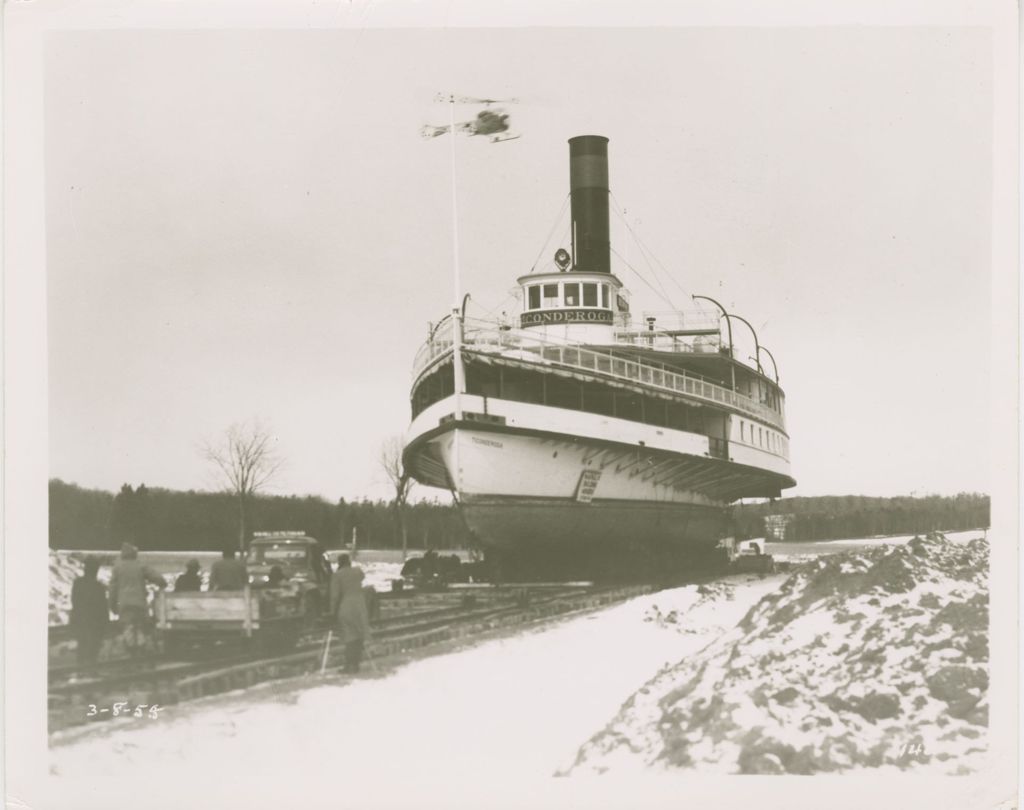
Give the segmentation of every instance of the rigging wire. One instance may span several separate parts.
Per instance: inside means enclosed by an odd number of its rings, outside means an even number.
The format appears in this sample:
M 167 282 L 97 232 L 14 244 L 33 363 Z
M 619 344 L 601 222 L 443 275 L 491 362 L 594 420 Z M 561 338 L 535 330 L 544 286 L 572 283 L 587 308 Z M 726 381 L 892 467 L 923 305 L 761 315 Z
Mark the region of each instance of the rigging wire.
M 677 308 L 672 301 L 657 272 L 651 263 L 641 244 L 639 239 L 632 230 L 622 211 L 615 209 L 617 214 L 623 222 L 628 230 L 633 236 L 640 250 L 641 255 L 651 272 L 652 276 L 660 288 L 662 296 L 672 310 L 677 311 Z
M 686 298 L 692 299 L 690 292 L 682 286 L 672 273 L 667 269 L 654 252 L 640 237 L 631 227 L 624 214 L 620 210 L 622 207 L 614 193 L 610 192 L 613 201 L 617 210 L 630 234 L 636 242 L 646 260 L 648 254 Z
M 562 203 L 554 223 L 543 244 L 529 272 L 533 274 L 551 239 L 561 222 L 570 199 L 570 194 L 567 193 L 565 198 Z
M 553 235 L 563 220 L 571 195 L 567 193 L 563 200 L 552 227 L 548 233 L 537 256 L 528 273 L 533 273 L 549 245 Z M 518 293 L 517 287 L 495 306 L 488 308 L 482 305 L 478 305 L 486 317 L 492 316 L 507 304 L 516 300 Z M 476 306 L 477 302 L 471 298 L 470 303 Z
M 630 270 L 659 297 L 666 301 L 670 308 L 674 308 L 673 303 L 661 292 L 643 275 L 638 271 L 620 254 L 612 247 L 611 252 L 622 261 L 625 266 Z
M 682 286 L 675 277 L 663 264 L 654 253 L 638 235 L 636 237 L 638 245 L 643 253 L 649 254 L 654 261 L 662 270 L 665 276 L 669 278 L 686 298 L 691 298 L 689 291 Z
M 482 305 L 478 305 L 475 299 L 470 298 L 470 304 L 476 306 L 483 311 L 485 317 L 492 317 L 503 307 L 507 304 L 515 301 L 518 297 L 518 288 L 514 288 L 511 292 L 494 307 L 487 308 Z

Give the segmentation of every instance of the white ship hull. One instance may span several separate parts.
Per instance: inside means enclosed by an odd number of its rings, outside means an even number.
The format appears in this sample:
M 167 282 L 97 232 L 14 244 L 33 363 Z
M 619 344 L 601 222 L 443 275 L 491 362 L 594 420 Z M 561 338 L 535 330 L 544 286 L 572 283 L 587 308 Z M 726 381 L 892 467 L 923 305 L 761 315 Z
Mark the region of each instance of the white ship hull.
M 685 557 L 703 554 L 729 533 L 728 496 L 714 496 L 746 470 L 755 475 L 765 471 L 711 456 L 708 437 L 541 406 L 462 396 L 463 408 L 473 414 L 486 410 L 488 425 L 447 419 L 455 404 L 451 397 L 426 410 L 410 429 L 407 463 L 419 481 L 454 491 L 468 526 L 485 548 L 537 558 L 546 555 L 600 554 L 601 550 L 658 553 Z
M 653 506 L 680 505 L 720 508 L 724 505 L 699 494 L 657 483 L 659 479 L 646 474 L 655 463 L 653 455 L 644 448 L 623 448 L 584 437 L 538 436 L 462 428 L 447 433 L 437 440 L 437 446 L 449 472 L 458 483 L 458 492 L 465 503 L 493 497 L 578 503 L 584 506 L 615 502 L 635 502 Z M 578 492 L 585 470 L 592 483 L 592 491 L 583 495 L 590 502 L 578 501 Z
M 639 566 L 685 565 L 712 552 L 720 539 L 728 533 L 727 505 L 694 491 L 660 484 L 650 471 L 666 463 L 640 448 L 630 449 L 580 437 L 566 438 L 524 435 L 455 427 L 423 443 L 421 457 L 441 463 L 450 481 L 458 480 L 457 495 L 465 522 L 492 559 L 499 559 L 508 577 L 519 578 L 523 566 L 541 567 L 548 577 L 571 571 L 577 576 L 600 576 L 611 567 L 621 572 L 624 558 Z M 580 569 L 581 559 L 590 567 Z

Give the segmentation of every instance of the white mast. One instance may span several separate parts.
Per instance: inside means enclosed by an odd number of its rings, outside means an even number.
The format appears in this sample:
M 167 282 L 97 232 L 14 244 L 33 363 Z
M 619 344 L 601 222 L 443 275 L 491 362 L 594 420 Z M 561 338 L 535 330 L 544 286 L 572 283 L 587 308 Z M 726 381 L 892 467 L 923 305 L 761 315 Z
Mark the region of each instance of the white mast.
M 450 116 L 450 127 L 449 132 L 451 144 L 452 211 L 453 231 L 453 252 L 454 296 L 452 314 L 453 344 L 454 409 L 454 418 L 461 421 L 462 415 L 461 395 L 465 390 L 465 373 L 462 359 L 461 346 L 463 338 L 463 327 L 460 302 L 461 288 L 459 256 L 456 162 L 455 97 L 453 93 L 449 96 Z

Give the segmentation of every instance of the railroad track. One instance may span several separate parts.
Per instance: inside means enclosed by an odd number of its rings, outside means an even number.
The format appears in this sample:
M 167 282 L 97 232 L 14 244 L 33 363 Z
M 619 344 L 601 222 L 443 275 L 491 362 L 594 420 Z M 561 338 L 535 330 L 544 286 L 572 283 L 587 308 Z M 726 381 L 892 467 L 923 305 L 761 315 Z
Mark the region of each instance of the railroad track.
M 126 661 L 107 661 L 95 676 L 75 681 L 62 679 L 60 671 L 50 671 L 50 732 L 109 716 L 86 717 L 88 705 L 107 705 L 119 700 L 163 706 L 254 685 L 261 682 L 317 672 L 323 663 L 327 630 L 308 634 L 292 652 L 270 657 L 239 654 L 186 662 L 155 658 L 148 666 L 125 667 Z M 374 662 L 385 662 L 429 646 L 447 642 L 461 642 L 490 632 L 538 622 L 608 605 L 654 590 L 651 586 L 627 586 L 555 588 L 503 587 L 499 603 L 468 607 L 462 603 L 412 611 L 378 620 L 375 624 L 367 653 Z M 332 669 L 340 665 L 341 644 L 332 646 L 326 665 Z
M 196 648 L 193 656 L 185 660 L 161 653 L 149 654 L 144 661 L 128 656 L 109 658 L 85 668 L 72 662 L 53 664 L 48 669 L 48 682 L 59 694 L 63 686 L 72 686 L 73 691 L 88 688 L 93 684 L 136 677 L 141 673 L 154 670 L 187 672 L 194 668 L 208 668 L 247 661 L 258 657 L 254 652 L 245 650 L 243 639 L 218 643 L 216 650 Z M 537 599 L 535 588 L 514 587 L 483 590 L 473 593 L 447 591 L 406 596 L 402 611 L 372 621 L 373 636 L 377 638 L 388 637 L 406 631 L 425 631 L 444 625 L 452 619 L 464 619 L 478 614 L 471 612 L 478 607 L 488 613 L 497 610 L 507 610 L 510 606 L 490 607 L 475 604 L 480 601 L 515 601 L 524 590 Z M 300 635 L 295 648 L 306 649 L 322 644 L 328 628 L 324 623 L 320 628 Z M 578 587 L 556 589 L 545 585 L 540 594 L 548 598 L 580 591 Z M 436 607 L 429 606 L 438 602 L 456 602 Z M 225 649 L 228 654 L 214 655 L 209 654 Z M 51 627 L 51 638 L 55 635 Z
M 111 657 L 85 668 L 73 663 L 62 663 L 49 666 L 48 675 L 51 691 L 59 693 L 69 686 L 75 691 L 86 689 L 91 685 L 135 678 L 140 674 L 151 671 L 188 673 L 193 669 L 214 668 L 259 658 L 254 652 L 245 650 L 243 639 L 221 642 L 214 651 L 226 649 L 228 654 L 214 655 L 200 647 L 194 650 L 194 655 L 185 660 L 162 653 L 155 653 L 146 657 L 144 661 L 128 656 Z M 374 622 L 372 626 L 375 634 L 390 632 L 391 628 L 406 626 L 414 617 L 419 621 L 438 622 L 465 612 L 463 607 L 456 605 L 385 617 Z M 296 645 L 299 650 L 322 644 L 328 628 L 322 627 L 300 636 Z

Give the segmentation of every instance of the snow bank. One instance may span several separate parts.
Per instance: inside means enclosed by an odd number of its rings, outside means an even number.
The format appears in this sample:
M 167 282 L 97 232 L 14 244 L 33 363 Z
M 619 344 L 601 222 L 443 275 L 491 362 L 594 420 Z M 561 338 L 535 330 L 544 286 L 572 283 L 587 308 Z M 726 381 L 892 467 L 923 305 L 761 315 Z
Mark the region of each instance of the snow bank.
M 570 772 L 640 769 L 698 769 L 702 772 L 811 774 L 866 767 L 898 769 L 933 768 L 950 774 L 976 771 L 984 754 L 988 717 L 988 542 L 980 537 L 964 544 L 933 535 L 896 546 L 883 546 L 827 556 L 798 568 L 778 590 L 762 598 L 736 627 L 699 653 L 665 670 L 633 695 L 609 724 L 582 747 Z M 669 614 L 656 620 L 678 623 Z
M 373 588 L 380 593 L 391 591 L 391 580 L 400 578 L 400 574 L 403 564 L 388 562 L 376 562 L 362 563 L 356 562 L 363 569 L 365 575 L 364 584 Z
M 83 573 L 84 563 L 75 555 L 69 553 L 50 550 L 49 555 L 49 598 L 48 621 L 50 625 L 67 624 L 69 620 L 71 607 L 70 600 L 71 588 L 75 579 Z

